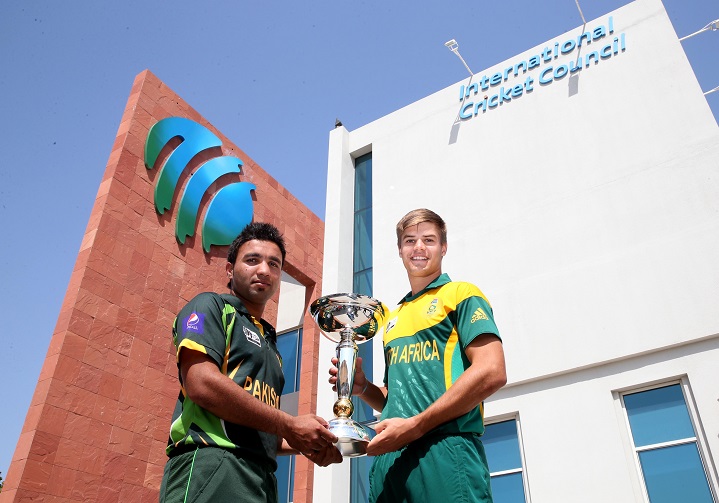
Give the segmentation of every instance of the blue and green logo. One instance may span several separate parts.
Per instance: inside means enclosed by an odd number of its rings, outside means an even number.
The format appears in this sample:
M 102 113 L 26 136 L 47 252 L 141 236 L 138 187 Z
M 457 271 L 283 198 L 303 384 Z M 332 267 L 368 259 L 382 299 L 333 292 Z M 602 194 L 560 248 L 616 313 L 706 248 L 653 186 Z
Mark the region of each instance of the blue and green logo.
M 193 158 L 200 154 L 212 156 L 210 149 L 221 147 L 222 143 L 218 137 L 205 127 L 189 119 L 171 116 L 158 122 L 150 129 L 146 140 L 144 162 L 148 170 L 154 169 L 160 152 L 174 137 L 182 141 L 172 150 L 159 170 L 155 186 L 154 200 L 157 213 L 161 214 L 170 209 L 180 176 Z M 253 204 L 251 193 L 256 187 L 253 183 L 237 181 L 226 185 L 212 195 L 203 220 L 201 233 L 203 249 L 208 253 L 212 245 L 228 245 L 253 218 Z M 176 237 L 179 243 L 184 244 L 186 238 L 194 235 L 202 197 L 217 180 L 224 175 L 232 173 L 240 174 L 243 163 L 239 158 L 230 156 L 216 156 L 202 164 L 189 176 L 179 200 L 176 221 Z

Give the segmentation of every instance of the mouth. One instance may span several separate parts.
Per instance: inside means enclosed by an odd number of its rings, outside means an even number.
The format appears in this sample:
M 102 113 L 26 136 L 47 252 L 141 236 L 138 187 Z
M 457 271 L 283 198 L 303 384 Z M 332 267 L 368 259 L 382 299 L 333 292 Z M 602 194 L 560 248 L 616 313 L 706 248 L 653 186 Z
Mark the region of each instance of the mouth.
M 412 265 L 414 267 L 418 268 L 422 268 L 422 269 L 426 267 L 429 261 L 429 258 L 424 256 L 411 256 L 410 258 L 409 256 L 409 261 Z

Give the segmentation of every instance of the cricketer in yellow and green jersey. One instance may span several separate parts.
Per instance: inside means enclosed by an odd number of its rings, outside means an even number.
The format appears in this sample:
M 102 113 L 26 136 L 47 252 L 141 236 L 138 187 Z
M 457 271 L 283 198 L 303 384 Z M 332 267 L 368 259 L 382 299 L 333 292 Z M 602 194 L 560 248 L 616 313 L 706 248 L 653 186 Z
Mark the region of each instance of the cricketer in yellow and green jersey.
M 385 362 L 384 382 L 389 394 L 380 419 L 413 417 L 425 410 L 449 389 L 470 364 L 463 350 L 478 336 L 486 334 L 500 337 L 489 302 L 476 286 L 465 282 L 452 282 L 447 274 L 442 274 L 415 296 L 410 292 L 387 318 L 383 335 Z M 492 502 L 487 462 L 480 436 L 484 431 L 482 403 L 469 412 L 441 425 L 405 448 L 376 457 L 370 473 L 370 503 L 413 503 L 443 501 Z
M 465 282 L 452 282 L 447 274 L 442 274 L 417 295 L 408 294 L 388 317 L 384 332 L 385 376 L 384 380 L 388 391 L 387 402 L 382 412 L 382 420 L 395 417 L 408 418 L 421 413 L 445 393 L 470 364 L 463 349 L 481 334 L 491 334 L 499 337 L 499 332 L 494 321 L 491 307 L 486 298 L 476 286 Z M 439 427 L 439 431 L 446 433 L 484 433 L 482 405 L 469 413 Z

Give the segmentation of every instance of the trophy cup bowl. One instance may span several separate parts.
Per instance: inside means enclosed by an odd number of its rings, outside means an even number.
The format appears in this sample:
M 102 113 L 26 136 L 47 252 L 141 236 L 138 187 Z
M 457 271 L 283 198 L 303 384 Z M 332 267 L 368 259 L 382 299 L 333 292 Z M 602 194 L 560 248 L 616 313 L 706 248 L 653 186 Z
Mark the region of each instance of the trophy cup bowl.
M 337 388 L 338 398 L 333 407 L 334 418 L 329 421 L 329 430 L 338 437 L 337 448 L 344 457 L 356 457 L 365 455 L 370 436 L 366 428 L 351 418 L 354 408 L 350 399 L 354 382 L 355 366 L 358 348 L 357 343 L 362 343 L 371 339 L 383 325 L 389 310 L 379 301 L 366 295 L 352 293 L 339 293 L 321 297 L 313 302 L 310 307 L 310 313 L 324 335 L 330 340 L 337 343 L 336 352 L 338 361 Z

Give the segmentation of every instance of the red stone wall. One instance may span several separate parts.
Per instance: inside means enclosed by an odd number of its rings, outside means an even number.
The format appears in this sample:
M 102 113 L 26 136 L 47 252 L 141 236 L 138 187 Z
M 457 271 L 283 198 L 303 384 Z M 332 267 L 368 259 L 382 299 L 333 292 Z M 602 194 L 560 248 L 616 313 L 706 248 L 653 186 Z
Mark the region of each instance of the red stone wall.
M 286 272 L 307 286 L 307 303 L 320 295 L 324 223 L 148 70 L 136 77 L 99 190 L 39 379 L 0 497 L 0 503 L 32 501 L 57 502 L 82 501 L 121 502 L 156 502 L 166 459 L 165 450 L 171 416 L 179 389 L 170 329 L 175 315 L 185 302 L 201 291 L 226 292 L 225 247 L 213 247 L 209 256 L 203 252 L 199 232 L 180 246 L 174 235 L 175 206 L 161 217 L 154 209 L 153 194 L 156 169 L 148 172 L 143 161 L 145 139 L 152 124 L 169 116 L 187 117 L 209 128 L 223 141 L 223 155 L 235 155 L 243 160 L 241 180 L 255 183 L 254 220 L 271 222 L 284 233 L 287 243 Z M 307 313 L 304 324 L 299 414 L 316 411 L 317 357 L 320 333 Z M 298 503 L 312 501 L 312 464 L 298 456 L 294 500 Z M 275 298 L 264 314 L 274 324 L 278 306 Z

